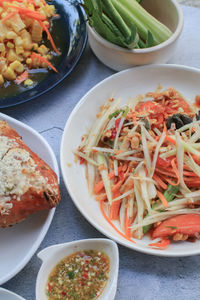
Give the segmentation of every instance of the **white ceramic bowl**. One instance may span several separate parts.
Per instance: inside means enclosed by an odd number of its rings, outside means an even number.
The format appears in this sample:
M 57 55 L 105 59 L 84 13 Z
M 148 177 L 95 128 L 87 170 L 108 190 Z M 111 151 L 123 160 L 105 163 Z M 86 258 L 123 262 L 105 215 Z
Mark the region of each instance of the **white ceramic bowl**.
M 43 262 L 38 274 L 36 282 L 36 300 L 44 300 L 48 299 L 45 293 L 45 289 L 48 279 L 49 274 L 59 261 L 65 257 L 75 252 L 85 250 L 94 250 L 103 251 L 109 257 L 110 261 L 110 267 L 109 278 L 107 283 L 101 295 L 98 299 L 101 300 L 113 300 L 115 296 L 116 292 L 118 275 L 119 261 L 119 256 L 117 244 L 111 240 L 105 239 L 86 239 L 62 244 L 54 245 L 46 248 L 37 254 L 38 256 Z
M 166 63 L 172 56 L 176 46 L 178 38 L 182 31 L 184 21 L 182 9 L 176 0 L 142 0 L 142 6 L 161 22 L 167 26 L 172 30 L 173 34 L 168 40 L 156 46 L 150 48 L 129 50 L 118 46 L 111 43 L 107 41 L 103 38 L 92 28 L 88 25 L 88 33 L 89 43 L 92 50 L 99 60 L 106 65 L 111 68 L 117 71 L 123 70 L 137 65 L 155 64 L 162 63 Z
M 18 273 L 28 262 L 36 251 L 45 236 L 53 218 L 55 210 L 55 207 L 52 210 L 39 212 L 30 216 L 25 220 L 8 228 L 0 228 L 0 238 L 1 242 L 0 253 L 0 285 L 6 282 Z M 19 134 L 25 143 L 47 163 L 48 163 L 56 173 L 59 180 L 59 169 L 55 155 L 52 149 L 45 139 L 37 132 L 30 127 L 23 123 L 0 112 L 0 120 L 6 120 Z M 0 300 L 4 300 L 1 297 Z
M 0 299 L 3 300 L 25 300 L 25 299 L 18 295 L 8 290 L 1 288 L 0 289 Z
M 160 251 L 148 246 L 152 241 L 147 235 L 141 240 L 134 239 L 135 243 L 128 241 L 117 232 L 113 228 L 105 219 L 102 214 L 99 207 L 99 203 L 89 194 L 87 180 L 85 174 L 85 166 L 75 162 L 74 157 L 73 150 L 77 149 L 80 144 L 81 138 L 93 124 L 96 119 L 96 114 L 98 113 L 100 106 L 105 104 L 106 100 L 111 97 L 121 100 L 121 104 L 124 105 L 131 99 L 139 94 L 144 94 L 151 91 L 155 91 L 159 84 L 164 88 L 174 87 L 182 93 L 186 99 L 194 101 L 195 95 L 199 94 L 200 70 L 184 66 L 164 64 L 166 65 L 153 65 L 137 67 L 117 73 L 105 79 L 90 90 L 77 104 L 67 121 L 63 134 L 60 154 L 61 168 L 64 181 L 70 195 L 76 206 L 86 219 L 95 227 L 105 235 L 121 244 L 134 250 L 153 255 L 174 257 L 185 256 L 200 254 L 200 239 L 194 243 L 186 242 L 172 243 L 167 249 Z M 121 231 L 118 221 L 113 221 L 114 225 Z

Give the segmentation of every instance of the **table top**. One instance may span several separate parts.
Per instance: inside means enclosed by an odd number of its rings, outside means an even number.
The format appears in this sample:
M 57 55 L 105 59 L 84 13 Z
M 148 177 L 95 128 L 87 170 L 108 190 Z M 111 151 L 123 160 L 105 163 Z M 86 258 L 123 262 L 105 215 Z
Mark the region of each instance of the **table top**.
M 200 274 L 200 261 L 199 256 L 176 258 L 172 258 L 156 257 L 136 252 L 119 245 L 120 263 L 118 286 L 116 300 L 144 300 L 142 299 L 153 300 L 158 295 L 159 299 L 167 299 L 174 298 L 174 292 L 176 295 L 176 300 L 193 299 L 200 299 L 200 290 L 199 286 Z M 100 63 L 93 54 L 88 45 L 78 65 L 72 73 L 57 87 L 40 98 L 12 108 L 3 109 L 0 111 L 27 124 L 38 131 L 48 142 L 54 150 L 58 161 L 62 134 L 66 121 L 75 105 L 88 90 L 105 78 L 115 73 L 115 72 Z M 61 178 L 61 184 L 60 184 L 62 199 L 56 210 L 53 221 L 46 236 L 37 252 L 50 245 L 79 239 L 104 237 L 86 221 L 73 204 Z M 180 64 L 200 68 L 199 49 L 200 42 L 199 25 L 200 9 L 196 8 L 183 6 L 185 21 L 184 29 L 179 41 L 174 57 L 168 62 L 174 64 Z M 28 300 L 35 300 L 35 283 L 37 274 L 40 267 L 40 261 L 35 254 L 23 270 L 12 279 L 2 286 L 22 296 Z

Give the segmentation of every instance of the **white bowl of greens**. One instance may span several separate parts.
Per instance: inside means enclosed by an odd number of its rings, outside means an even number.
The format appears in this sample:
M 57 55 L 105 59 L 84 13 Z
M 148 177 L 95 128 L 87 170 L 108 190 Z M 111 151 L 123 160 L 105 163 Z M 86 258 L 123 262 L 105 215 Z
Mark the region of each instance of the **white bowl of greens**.
M 90 47 L 100 61 L 109 67 L 117 71 L 125 69 L 138 65 L 165 63 L 172 57 L 178 39 L 182 31 L 184 21 L 182 9 L 176 0 L 144 0 L 140 1 L 132 0 L 104 0 L 98 1 L 94 0 L 86 1 L 87 7 L 83 4 L 88 17 L 88 30 Z

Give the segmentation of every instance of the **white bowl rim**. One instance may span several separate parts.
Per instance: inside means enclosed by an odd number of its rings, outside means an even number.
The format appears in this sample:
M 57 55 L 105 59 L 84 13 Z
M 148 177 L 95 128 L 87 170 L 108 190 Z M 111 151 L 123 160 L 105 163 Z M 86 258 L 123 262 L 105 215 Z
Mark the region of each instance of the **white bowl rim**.
M 174 5 L 178 14 L 178 24 L 176 29 L 173 33 L 170 38 L 163 42 L 155 46 L 147 48 L 137 49 L 127 49 L 114 44 L 108 41 L 102 37 L 96 32 L 94 28 L 92 28 L 87 21 L 87 25 L 90 31 L 94 38 L 98 40 L 101 44 L 105 44 L 105 46 L 111 49 L 117 50 L 119 51 L 123 51 L 124 53 L 135 54 L 151 53 L 166 47 L 174 42 L 179 36 L 183 28 L 184 22 L 184 17 L 182 9 L 179 3 L 175 0 L 170 0 Z
M 119 268 L 119 251 L 117 243 L 111 239 L 107 238 L 88 238 L 90 239 L 85 239 L 77 240 L 69 242 L 57 244 L 55 244 L 48 246 L 37 253 L 37 257 L 42 261 L 42 263 L 39 270 L 37 275 L 35 288 L 36 294 L 38 297 L 37 293 L 39 281 L 40 277 L 42 276 L 43 266 L 47 265 L 51 262 L 52 258 L 53 255 L 62 248 L 66 249 L 77 245 L 85 245 L 86 250 L 90 248 L 91 249 L 93 248 L 91 247 L 90 247 L 90 243 L 94 243 L 96 242 L 104 244 L 107 244 L 113 249 L 114 253 L 116 259 L 114 265 L 113 263 L 114 272 L 115 273 L 111 274 L 111 279 L 107 293 L 104 296 L 102 292 L 101 297 L 102 295 L 104 300 L 106 299 L 107 294 L 112 295 L 116 293 L 118 276 Z M 39 256 L 44 253 L 42 252 L 48 251 L 49 248 L 50 253 L 49 257 L 47 252 L 47 258 L 43 260 L 42 256 Z M 108 257 L 111 256 L 109 255 L 111 254 L 107 253 Z M 55 246 L 55 250 L 51 251 Z M 103 250 L 104 246 L 103 245 L 102 251 L 105 251 Z
M 56 208 L 51 208 L 53 209 L 49 210 L 47 218 L 45 222 L 42 226 L 42 228 L 37 238 L 37 239 L 29 250 L 24 257 L 24 259 L 17 265 L 13 271 L 7 274 L 2 278 L 0 280 L 0 284 L 4 284 L 5 283 L 12 278 L 22 270 L 27 264 L 35 253 L 45 237 L 48 231 L 53 219 L 55 212 Z M 38 138 L 46 147 L 47 148 L 52 160 L 53 166 L 52 168 L 57 175 L 58 181 L 60 184 L 60 173 L 57 160 L 52 148 L 45 138 L 38 132 L 30 126 L 25 123 L 14 118 L 9 116 L 6 114 L 0 112 L 0 120 L 7 120 L 5 121 L 12 123 L 10 124 L 15 124 L 23 128 L 28 131 L 32 131 L 30 132 Z
M 8 294 L 6 295 L 11 295 L 16 297 L 16 299 L 21 300 L 26 300 L 24 298 L 17 294 L 11 291 L 4 288 L 0 287 L 0 293 L 2 291 L 6 293 Z
M 75 205 L 80 212 L 89 223 L 95 228 L 110 239 L 111 239 L 124 246 L 138 252 L 150 255 L 165 257 L 182 257 L 198 255 L 200 254 L 200 250 L 194 250 L 189 253 L 167 253 L 166 255 L 165 251 L 160 251 L 156 249 L 151 248 L 145 249 L 137 248 L 137 244 L 134 244 L 135 248 L 131 248 L 131 244 L 127 244 L 126 240 L 119 238 L 121 237 L 114 236 L 108 231 L 107 231 L 102 227 L 96 223 L 80 208 L 79 203 L 74 196 L 65 174 L 64 163 L 63 164 L 64 158 L 63 150 L 64 144 L 64 134 L 70 125 L 71 121 L 79 108 L 83 104 L 90 93 L 100 85 L 101 85 L 106 81 L 112 77 L 116 77 L 120 74 L 128 72 L 133 69 L 142 69 L 155 68 L 178 69 L 192 71 L 200 73 L 200 70 L 196 68 L 177 64 L 156 64 L 152 65 L 148 65 L 134 67 L 121 71 L 109 76 L 97 84 L 86 93 L 75 106 L 66 122 L 63 133 L 61 141 L 60 154 L 60 161 L 61 171 L 65 185 L 72 200 Z

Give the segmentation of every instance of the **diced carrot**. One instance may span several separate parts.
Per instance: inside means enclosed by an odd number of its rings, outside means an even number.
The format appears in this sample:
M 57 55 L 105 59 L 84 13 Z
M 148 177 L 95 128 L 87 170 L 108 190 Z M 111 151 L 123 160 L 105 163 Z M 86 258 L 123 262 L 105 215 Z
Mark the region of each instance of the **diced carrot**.
M 163 194 L 159 191 L 157 189 L 157 195 L 162 202 L 164 206 L 164 207 L 168 207 L 168 203 L 166 199 Z
M 190 236 L 194 236 L 198 233 L 200 233 L 200 215 L 194 214 L 182 214 L 184 215 L 180 215 L 173 217 L 172 217 L 162 222 L 159 226 L 155 228 L 152 234 L 153 239 L 154 238 L 158 238 L 159 237 L 161 238 L 171 236 L 175 234 L 176 233 L 181 233 Z
M 101 201 L 99 203 L 100 205 L 100 209 L 104 217 L 110 225 L 114 228 L 117 233 L 129 241 L 133 243 L 135 243 L 135 241 L 134 241 L 130 238 L 129 238 L 124 234 L 117 229 L 116 227 L 110 220 L 106 214 L 103 207 L 103 201 Z
M 27 71 L 24 71 L 23 73 L 16 78 L 15 82 L 18 84 L 22 83 L 23 82 L 27 79 L 28 79 L 28 75 L 29 76 Z
M 162 250 L 166 249 L 169 244 L 170 244 L 170 240 L 168 239 L 162 239 L 160 242 L 148 244 L 150 245 L 147 246 L 154 247 L 161 250 L 162 248 Z

